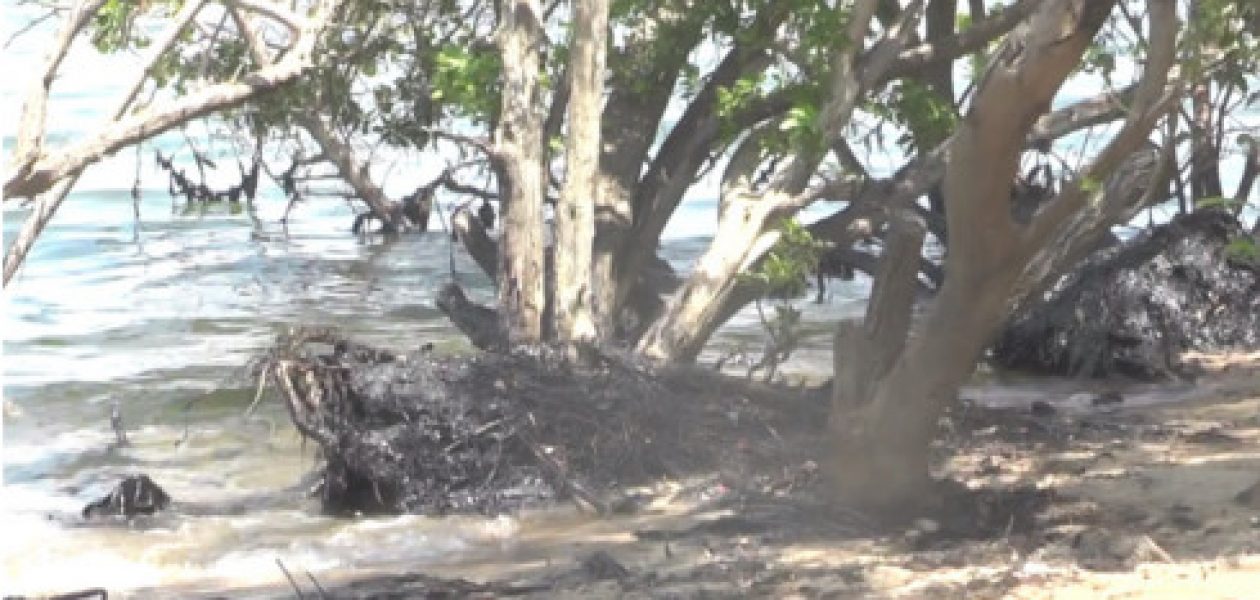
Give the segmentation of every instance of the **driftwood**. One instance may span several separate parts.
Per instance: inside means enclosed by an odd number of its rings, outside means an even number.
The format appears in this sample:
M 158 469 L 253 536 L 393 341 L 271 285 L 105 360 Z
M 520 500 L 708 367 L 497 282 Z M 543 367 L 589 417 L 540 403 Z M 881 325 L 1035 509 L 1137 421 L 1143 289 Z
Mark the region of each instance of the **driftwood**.
M 1098 252 L 1057 284 L 1045 301 L 1030 308 L 1007 327 L 991 350 L 992 360 L 1001 367 L 1055 374 L 1103 376 L 1115 373 L 1144 378 L 1174 375 L 1182 371 L 1178 356 L 1187 350 L 1260 349 L 1260 267 L 1243 259 L 1229 246 L 1246 234 L 1232 215 L 1213 210 L 1184 215 L 1124 244 Z

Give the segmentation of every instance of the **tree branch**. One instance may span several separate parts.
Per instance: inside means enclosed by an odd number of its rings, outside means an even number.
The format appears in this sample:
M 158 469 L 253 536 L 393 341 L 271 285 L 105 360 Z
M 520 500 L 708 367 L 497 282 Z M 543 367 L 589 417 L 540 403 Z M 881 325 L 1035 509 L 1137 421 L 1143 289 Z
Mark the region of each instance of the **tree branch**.
M 1146 67 L 1134 93 L 1134 100 L 1125 123 L 1121 129 L 1078 177 L 1035 215 L 1025 234 L 1025 243 L 1035 247 L 1044 243 L 1072 214 L 1081 209 L 1097 190 L 1097 183 L 1104 181 L 1130 154 L 1145 142 L 1151 130 L 1175 105 L 1175 100 L 1181 96 L 1180 84 L 1169 85 L 1169 74 L 1175 64 L 1178 22 L 1174 0 L 1148 0 L 1151 35 L 1151 44 Z
M 317 114 L 309 113 L 299 117 L 298 121 L 310 133 L 327 157 L 336 167 L 342 179 L 350 185 L 358 198 L 366 204 L 388 231 L 400 231 L 405 225 L 400 213 L 391 209 L 392 202 L 378 185 L 372 180 L 368 162 L 359 161 L 352 146 L 338 137 Z
M 91 139 L 83 141 L 53 155 L 44 154 L 27 169 L 12 173 L 4 184 L 3 191 L 6 197 L 30 197 L 48 190 L 59 181 L 120 149 L 155 136 L 186 122 L 219 111 L 234 107 L 256 96 L 296 79 L 312 67 L 311 54 L 325 20 L 321 19 L 304 30 L 295 48 L 279 63 L 261 68 L 243 77 L 241 82 L 220 83 L 113 123 Z M 341 0 L 329 0 L 323 4 L 334 5 Z M 326 19 L 332 10 L 326 10 L 321 12 Z
M 105 4 L 105 0 L 89 0 L 78 4 L 66 20 L 45 60 L 45 67 L 31 87 L 25 102 L 15 141 L 15 149 L 9 172 L 20 175 L 30 170 L 41 153 L 44 139 L 48 96 L 57 71 L 77 35 L 90 21 L 97 11 Z M 6 198 L 12 198 L 11 194 L 6 193 Z
M 989 43 L 1010 31 L 1033 12 L 1044 0 L 1020 0 L 1003 9 L 999 12 L 975 23 L 966 30 L 935 42 L 924 43 L 901 51 L 895 61 L 881 76 L 884 81 L 901 78 L 938 63 L 954 60 L 965 54 L 981 50 Z
M 73 188 L 82 172 L 83 166 L 62 177 L 56 190 L 39 198 L 33 212 L 28 216 L 14 241 L 6 252 L 3 267 L 3 282 L 6 287 L 25 259 L 35 241 Z M 134 79 L 133 85 L 120 101 L 111 118 L 115 121 L 122 117 L 135 100 L 148 76 L 159 60 L 177 41 L 182 32 L 194 18 L 204 4 L 204 0 L 192 0 L 184 6 L 164 35 L 150 47 L 144 66 Z M 41 114 L 41 130 L 36 134 L 41 140 L 43 135 Z M 39 106 L 36 110 L 43 112 L 44 106 Z
M 1032 148 L 1047 148 L 1055 140 L 1080 130 L 1116 120 L 1126 115 L 1127 107 L 1132 104 L 1137 88 L 1135 84 L 1118 91 L 1108 91 L 1093 97 L 1085 99 L 1041 116 L 1033 127 L 1028 139 L 1028 146 Z
M 996 270 L 1018 245 L 1019 232 L 1010 211 L 1010 186 L 1030 129 L 1044 111 L 1112 11 L 1114 0 L 1065 0 L 1045 3 L 1030 19 L 1028 25 L 1007 39 L 991 60 L 987 71 L 982 75 L 969 110 L 951 142 L 950 164 L 944 183 L 948 231 L 968 234 L 948 236 L 950 267 L 946 287 L 954 280 L 964 289 L 980 285 L 1002 286 L 1002 282 L 995 279 Z

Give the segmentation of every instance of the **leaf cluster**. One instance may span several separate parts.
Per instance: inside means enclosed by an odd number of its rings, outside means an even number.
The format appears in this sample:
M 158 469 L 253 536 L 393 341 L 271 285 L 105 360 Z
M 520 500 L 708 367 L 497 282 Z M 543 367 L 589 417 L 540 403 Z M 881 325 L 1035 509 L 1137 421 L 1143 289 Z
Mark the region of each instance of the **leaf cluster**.
M 784 219 L 779 226 L 781 234 L 778 241 L 754 271 L 740 275 L 743 282 L 757 286 L 764 296 L 777 299 L 788 299 L 798 297 L 807 291 L 809 278 L 817 269 L 822 248 L 822 244 L 814 238 L 807 228 L 795 219 Z

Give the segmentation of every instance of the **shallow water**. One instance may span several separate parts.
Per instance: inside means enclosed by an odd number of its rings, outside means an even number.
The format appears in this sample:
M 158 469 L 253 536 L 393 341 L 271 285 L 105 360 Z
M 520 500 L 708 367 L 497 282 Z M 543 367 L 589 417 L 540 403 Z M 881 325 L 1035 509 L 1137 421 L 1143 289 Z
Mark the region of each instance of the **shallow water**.
M 276 199 L 260 202 L 257 224 L 244 214 L 185 215 L 161 190 L 145 193 L 138 226 L 126 191 L 86 189 L 74 194 L 37 244 L 25 267 L 5 294 L 4 329 L 4 502 L 0 514 L 0 592 L 30 593 L 102 586 L 116 590 L 192 581 L 239 585 L 279 578 L 276 559 L 295 569 L 326 573 L 384 564 L 446 562 L 499 547 L 523 525 L 512 518 L 403 518 L 342 521 L 321 516 L 306 492 L 315 461 L 312 448 L 303 446 L 277 402 L 266 401 L 250 419 L 242 416 L 255 394 L 245 366 L 286 327 L 302 324 L 335 325 L 361 340 L 404 351 L 430 341 L 452 353 L 469 347 L 433 306 L 433 292 L 449 279 L 448 237 L 440 232 L 406 236 L 393 242 L 349 234 L 350 211 L 339 202 L 314 203 L 301 209 L 285 231 L 277 221 L 284 204 Z M 176 499 L 175 511 L 128 526 L 83 524 L 77 512 L 124 475 L 146 472 Z M 742 346 L 759 351 L 755 312 L 746 311 L 725 329 L 706 359 Z M 827 321 L 855 306 L 863 284 L 833 287 L 834 302 L 807 306 L 810 322 Z M 703 237 L 672 237 L 665 255 L 682 267 L 704 247 Z M 459 251 L 454 254 L 460 279 L 486 300 L 489 283 Z M 133 445 L 116 449 L 108 417 L 117 403 Z M 3 237 L 10 241 L 25 212 L 6 208 Z M 711 205 L 691 203 L 692 221 L 703 221 Z

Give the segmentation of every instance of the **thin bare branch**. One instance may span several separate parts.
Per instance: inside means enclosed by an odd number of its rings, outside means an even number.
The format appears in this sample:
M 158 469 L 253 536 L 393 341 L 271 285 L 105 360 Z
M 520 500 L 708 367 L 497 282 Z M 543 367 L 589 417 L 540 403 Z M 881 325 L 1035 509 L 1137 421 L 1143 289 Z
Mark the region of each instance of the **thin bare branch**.
M 142 88 L 147 75 L 160 57 L 178 40 L 181 31 L 196 14 L 204 2 L 199 0 L 185 5 L 162 40 L 153 45 L 143 71 L 129 91 L 120 102 L 112 123 L 91 139 L 83 141 L 53 155 L 42 153 L 26 168 L 11 173 L 4 185 L 4 197 L 33 197 L 55 187 L 54 193 L 38 198 L 34 212 L 27 219 L 5 256 L 3 280 L 6 287 L 23 262 L 35 240 L 73 187 L 85 168 L 124 147 L 143 141 L 195 118 L 238 105 L 258 94 L 274 88 L 297 77 L 311 66 L 310 55 L 322 27 L 338 0 L 329 0 L 320 4 L 321 20 L 304 30 L 294 51 L 281 63 L 263 68 L 246 76 L 243 81 L 214 85 L 156 108 L 121 119 Z
M 35 18 L 13 33 L 6 41 L 2 48 L 6 50 L 11 46 L 13 42 L 26 33 L 50 19 L 57 17 L 60 12 L 56 9 L 49 9 L 46 13 Z
M 281 62 L 260 69 L 243 77 L 240 81 L 215 84 L 167 103 L 130 116 L 107 127 L 93 138 L 78 143 L 53 155 L 44 154 L 28 169 L 11 174 L 4 186 L 5 197 L 29 197 L 47 190 L 60 180 L 96 162 L 119 149 L 150 138 L 188 121 L 236 106 L 254 97 L 295 79 L 312 66 L 310 55 L 319 33 L 313 29 L 304 33 L 300 45 Z
M 65 178 L 54 192 L 40 197 L 33 212 L 27 218 L 17 236 L 6 253 L 3 268 L 3 281 L 6 287 L 19 268 L 39 235 L 77 182 L 82 171 L 82 167 Z M 198 13 L 205 0 L 194 0 L 184 6 L 164 35 L 150 47 L 144 66 L 134 79 L 132 87 L 121 99 L 111 118 L 115 121 L 122 117 L 135 100 L 152 70 L 159 60 L 175 43 L 182 32 Z
M 1120 119 L 1126 115 L 1127 106 L 1132 104 L 1137 86 L 1132 85 L 1118 91 L 1109 91 L 1048 113 L 1038 119 L 1028 138 L 1028 146 L 1035 148 L 1047 148 L 1054 140 L 1086 128 Z

